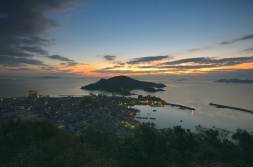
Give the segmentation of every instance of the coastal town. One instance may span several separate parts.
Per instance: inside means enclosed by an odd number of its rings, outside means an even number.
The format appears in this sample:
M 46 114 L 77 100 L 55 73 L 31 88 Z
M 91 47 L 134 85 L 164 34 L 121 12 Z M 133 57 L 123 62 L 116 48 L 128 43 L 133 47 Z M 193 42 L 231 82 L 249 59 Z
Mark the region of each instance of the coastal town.
M 80 96 L 53 97 L 40 95 L 37 95 L 37 91 L 29 91 L 28 97 L 0 98 L 0 119 L 2 123 L 8 123 L 9 121 L 28 120 L 44 120 L 49 121 L 56 125 L 60 129 L 66 132 L 69 132 L 77 136 L 84 134 L 87 128 L 91 127 L 102 126 L 108 128 L 118 136 L 122 138 L 131 137 L 133 134 L 132 130 L 138 127 L 139 123 L 135 118 L 140 111 L 134 108 L 135 105 L 146 105 L 163 107 L 166 103 L 165 101 L 157 97 L 138 95 L 138 98 L 132 97 L 117 96 L 114 92 L 111 96 L 100 94 L 96 95 L 92 93 L 88 95 Z

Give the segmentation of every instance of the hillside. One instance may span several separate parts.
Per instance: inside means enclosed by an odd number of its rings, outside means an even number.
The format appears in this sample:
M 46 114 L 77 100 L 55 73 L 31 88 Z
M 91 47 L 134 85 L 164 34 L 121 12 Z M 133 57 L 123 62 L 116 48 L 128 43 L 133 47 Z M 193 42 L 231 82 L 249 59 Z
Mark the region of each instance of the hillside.
M 137 129 L 133 130 L 134 134 L 133 138 L 119 138 L 111 131 L 102 127 L 91 127 L 87 128 L 85 133 L 78 137 L 67 133 L 63 132 L 51 123 L 42 121 L 26 122 L 19 121 L 15 123 L 11 122 L 8 124 L 0 124 L 0 166 L 3 167 L 29 167 L 59 167 L 70 166 L 101 167 L 167 167 L 178 166 L 198 167 L 202 166 L 209 167 L 217 166 L 230 167 L 248 167 L 253 165 L 253 134 L 240 129 L 233 133 L 224 129 L 197 127 L 195 132 L 192 132 L 188 129 L 184 129 L 180 126 L 176 126 L 169 128 L 159 129 L 152 123 L 142 123 Z
M 107 79 L 100 79 L 98 82 L 94 83 L 84 86 L 81 87 L 81 89 L 92 90 L 103 90 L 109 92 L 116 92 L 120 93 L 123 92 L 127 92 L 131 90 L 138 89 L 144 89 L 150 87 L 161 88 L 166 87 L 166 85 L 159 83 L 158 84 L 156 83 L 151 82 L 139 81 L 129 77 L 123 76 L 117 76 Z

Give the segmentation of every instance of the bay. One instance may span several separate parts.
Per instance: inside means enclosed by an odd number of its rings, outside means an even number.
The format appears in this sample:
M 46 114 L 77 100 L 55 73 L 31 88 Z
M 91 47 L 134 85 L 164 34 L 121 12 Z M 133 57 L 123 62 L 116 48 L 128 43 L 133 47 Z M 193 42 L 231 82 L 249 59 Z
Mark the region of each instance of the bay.
M 193 106 L 196 110 L 193 112 L 189 110 L 182 110 L 174 107 L 166 106 L 163 108 L 156 108 L 157 112 L 153 112 L 154 108 L 143 106 L 134 106 L 141 110 L 140 115 L 143 116 L 153 117 L 157 120 L 138 120 L 142 122 L 152 121 L 160 128 L 180 125 L 185 128 L 194 129 L 195 126 L 200 124 L 205 127 L 210 127 L 225 128 L 229 130 L 234 131 L 238 128 L 244 129 L 249 131 L 253 131 L 253 114 L 230 109 L 220 109 L 209 105 L 210 102 L 252 110 L 253 110 L 253 84 L 233 84 L 215 83 L 211 81 L 185 81 L 187 82 L 167 80 L 169 79 L 159 80 L 161 81 L 149 80 L 148 81 L 163 83 L 167 85 L 164 92 L 158 92 L 152 93 L 141 90 L 133 90 L 132 93 L 143 95 L 149 95 L 159 97 L 170 103 L 182 104 L 189 107 Z M 28 96 L 28 90 L 37 90 L 39 95 L 48 95 L 54 97 L 61 95 L 88 95 L 89 93 L 110 95 L 112 94 L 104 91 L 92 91 L 79 89 L 80 87 L 97 81 L 98 80 L 93 78 L 87 79 L 71 79 L 36 79 L 12 81 L 2 80 L 0 82 L 0 98 L 17 97 L 21 97 Z

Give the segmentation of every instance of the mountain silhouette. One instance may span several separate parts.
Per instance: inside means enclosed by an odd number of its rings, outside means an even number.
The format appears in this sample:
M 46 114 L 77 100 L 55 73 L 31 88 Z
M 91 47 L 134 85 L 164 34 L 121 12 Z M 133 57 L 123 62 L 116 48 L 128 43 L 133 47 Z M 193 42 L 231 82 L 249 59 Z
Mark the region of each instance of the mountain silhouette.
M 123 92 L 127 92 L 131 90 L 138 89 L 142 89 L 150 87 L 161 88 L 166 87 L 166 85 L 159 83 L 141 81 L 136 80 L 132 78 L 125 76 L 117 76 L 107 79 L 101 78 L 98 82 L 94 83 L 84 86 L 81 87 L 81 89 L 92 90 L 103 90 L 109 92 L 117 92 L 121 93 Z

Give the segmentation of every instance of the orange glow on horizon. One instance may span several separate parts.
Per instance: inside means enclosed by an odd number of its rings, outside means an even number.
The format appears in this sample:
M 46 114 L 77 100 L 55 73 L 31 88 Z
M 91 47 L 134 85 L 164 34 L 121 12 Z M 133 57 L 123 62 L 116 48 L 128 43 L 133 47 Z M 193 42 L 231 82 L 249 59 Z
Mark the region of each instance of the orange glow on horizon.
M 238 69 L 236 68 L 241 69 L 252 69 L 253 67 L 253 63 L 242 63 L 244 64 L 239 64 L 235 66 L 229 66 L 232 68 Z
M 38 66 L 30 65 L 25 66 L 25 68 L 29 68 L 36 71 L 41 72 L 50 72 L 55 73 L 63 71 L 67 74 L 78 74 L 84 77 L 86 76 L 91 77 L 111 77 L 120 75 L 131 76 L 154 75 L 186 75 L 184 74 L 196 75 L 205 74 L 214 71 L 223 71 L 227 72 L 237 70 L 242 70 L 253 69 L 253 63 L 251 62 L 228 66 L 207 67 L 203 68 L 187 68 L 193 66 L 201 66 L 201 64 L 194 63 L 190 62 L 190 63 L 179 64 L 172 68 L 162 68 L 162 66 L 154 67 L 160 62 L 156 61 L 158 62 L 135 64 L 137 65 L 130 65 L 126 64 L 121 66 L 116 64 L 105 62 L 94 62 L 97 64 L 83 65 L 79 64 L 74 66 L 66 66 L 54 65 L 55 68 L 51 69 L 42 69 Z M 26 71 L 18 71 L 18 67 L 14 69 L 19 73 L 26 73 Z M 139 68 L 143 66 L 147 66 L 147 68 Z M 181 66 L 178 69 L 177 66 Z M 5 69 L 2 70 L 6 71 Z M 12 69 L 14 68 L 9 68 Z

